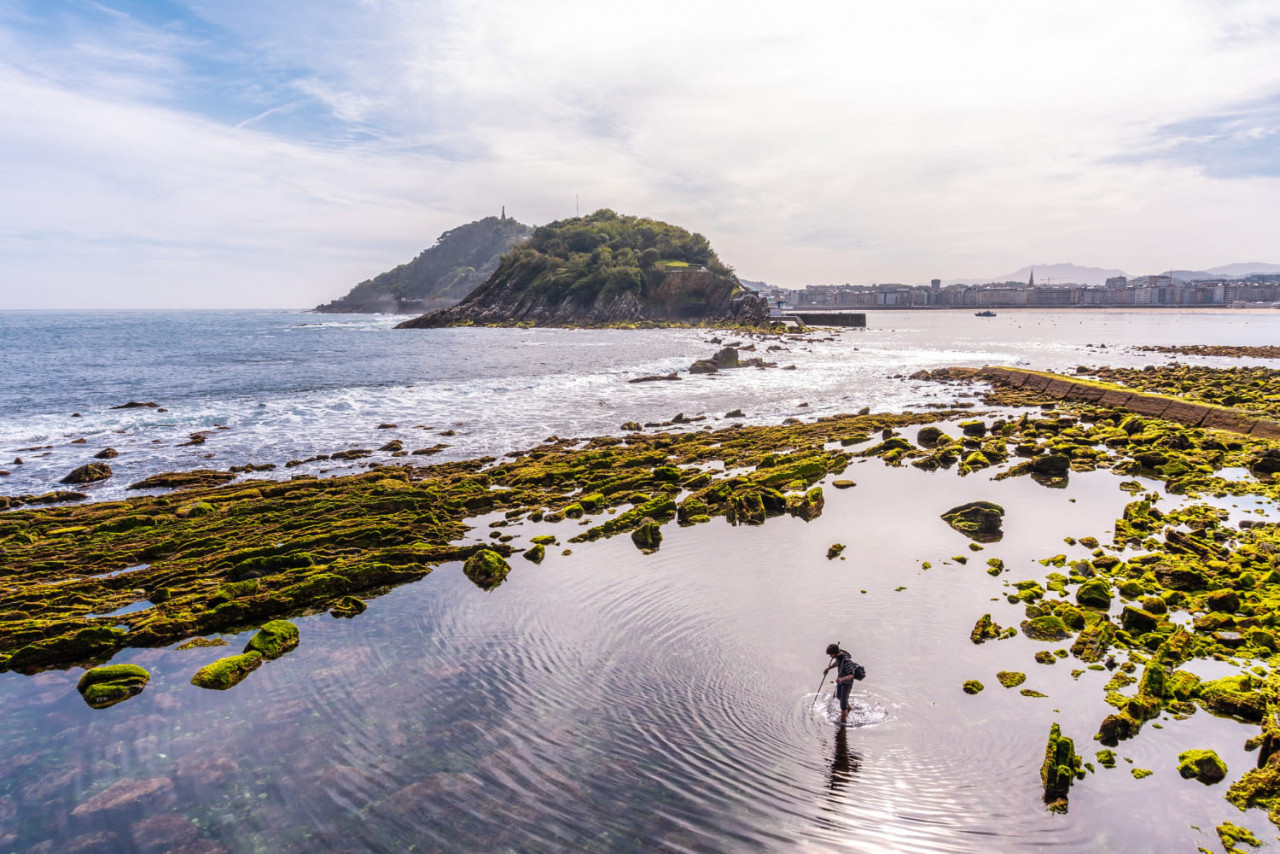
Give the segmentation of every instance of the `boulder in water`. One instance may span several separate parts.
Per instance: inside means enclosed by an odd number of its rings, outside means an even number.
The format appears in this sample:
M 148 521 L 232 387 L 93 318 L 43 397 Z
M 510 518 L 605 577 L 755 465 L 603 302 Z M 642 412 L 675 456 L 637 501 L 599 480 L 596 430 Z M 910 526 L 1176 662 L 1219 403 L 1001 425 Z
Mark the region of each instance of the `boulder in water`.
M 87 704 L 94 708 L 107 708 L 136 695 L 144 689 L 150 678 L 148 671 L 139 666 L 131 664 L 117 664 L 93 668 L 84 673 L 77 684 L 77 689 L 84 698 Z
M 59 481 L 65 484 L 82 484 L 96 482 L 110 478 L 113 474 L 111 468 L 104 463 L 89 463 L 75 469 Z
M 994 542 L 1000 540 L 1003 534 L 1001 528 L 1004 508 L 997 504 L 987 501 L 975 501 L 953 508 L 942 515 L 943 519 L 954 529 L 979 542 Z

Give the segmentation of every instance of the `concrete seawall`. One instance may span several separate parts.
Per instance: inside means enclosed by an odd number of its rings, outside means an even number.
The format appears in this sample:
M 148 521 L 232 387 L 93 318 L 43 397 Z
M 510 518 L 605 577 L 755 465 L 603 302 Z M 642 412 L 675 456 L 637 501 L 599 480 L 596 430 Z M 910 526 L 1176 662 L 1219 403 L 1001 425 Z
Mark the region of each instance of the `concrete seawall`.
M 1263 439 L 1280 439 L 1280 422 L 1250 411 L 1187 401 L 1172 397 L 1130 390 L 1108 384 L 1071 378 L 1050 373 L 1014 368 L 989 366 L 978 371 L 977 377 L 995 383 L 1039 393 L 1051 398 L 1121 408 L 1139 415 L 1164 419 L 1191 426 L 1221 430 Z
M 866 327 L 866 314 L 862 312 L 854 312 L 832 311 L 827 312 L 815 311 L 788 311 L 785 317 L 794 318 L 809 326 L 865 327 Z

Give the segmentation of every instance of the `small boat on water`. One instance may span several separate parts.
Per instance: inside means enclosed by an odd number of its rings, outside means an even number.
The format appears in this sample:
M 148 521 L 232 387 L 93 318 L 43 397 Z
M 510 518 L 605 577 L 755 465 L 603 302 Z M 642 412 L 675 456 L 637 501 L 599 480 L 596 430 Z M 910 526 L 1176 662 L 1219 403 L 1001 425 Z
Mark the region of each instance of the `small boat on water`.
M 986 310 L 982 311 L 976 312 L 974 316 L 981 317 L 995 317 L 997 316 L 995 312 L 990 310 Z

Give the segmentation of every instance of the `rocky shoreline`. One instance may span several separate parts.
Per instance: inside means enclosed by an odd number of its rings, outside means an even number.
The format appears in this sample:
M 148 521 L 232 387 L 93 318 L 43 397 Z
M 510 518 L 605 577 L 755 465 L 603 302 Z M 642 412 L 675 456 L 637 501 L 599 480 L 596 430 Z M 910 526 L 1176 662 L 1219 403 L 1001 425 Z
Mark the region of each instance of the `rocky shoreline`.
M 1078 670 L 1109 670 L 1105 699 L 1114 709 L 1090 732 L 1051 731 L 1042 776 L 1046 804 L 1065 811 L 1071 785 L 1097 772 L 1080 745 L 1091 738 L 1102 743 L 1094 758 L 1104 770 L 1114 764 L 1113 749 L 1162 714 L 1178 719 L 1203 711 L 1253 725 L 1257 766 L 1234 781 L 1225 796 L 1240 808 L 1260 807 L 1280 825 L 1280 678 L 1270 670 L 1280 644 L 1280 531 L 1274 521 L 1239 521 L 1198 497 L 1237 496 L 1280 500 L 1280 443 L 1265 410 L 1242 410 L 1140 392 L 1111 383 L 1004 368 L 932 371 L 924 379 L 976 385 L 992 407 L 1023 407 L 1021 414 L 964 411 L 833 416 L 808 423 L 579 439 L 555 439 L 515 455 L 431 466 L 383 465 L 352 476 L 191 485 L 163 495 L 72 507 L 24 508 L 0 515 L 0 569 L 7 587 L 0 609 L 0 668 L 24 672 L 104 663 L 125 647 L 159 646 L 313 613 L 357 616 L 366 599 L 422 577 L 444 562 L 464 561 L 467 578 L 486 590 L 559 549 L 626 534 L 640 551 L 660 550 L 664 525 L 702 525 L 719 516 L 735 525 L 760 525 L 783 514 L 807 521 L 823 514 L 825 486 L 853 487 L 842 475 L 856 458 L 967 477 L 989 469 L 995 480 L 1026 476 L 1047 488 L 1062 487 L 1077 473 L 1110 469 L 1133 498 L 1110 531 L 1082 531 L 1071 541 L 1090 550 L 1088 559 L 1070 560 L 1046 547 L 1043 576 L 1013 579 L 998 558 L 986 561 L 989 575 L 1006 579 L 1005 598 L 1024 612 L 1017 626 L 1003 627 L 976 613 L 972 643 L 998 643 L 1017 634 L 1043 645 L 1032 663 L 1078 662 Z M 955 508 L 943 522 L 971 538 L 970 553 L 999 538 L 1002 508 L 988 501 Z M 147 688 L 141 674 L 101 674 L 84 687 L 87 702 L 115 706 Z M 1260 400 L 1267 395 L 1237 373 L 1203 374 L 1202 391 L 1232 389 Z M 1248 664 L 1238 675 L 1203 681 L 1185 666 L 1200 659 Z M 1201 753 L 1179 758 L 1193 777 L 1215 774 L 1214 759 Z M 524 522 L 555 524 L 577 522 L 566 536 L 523 533 Z M 1141 372 L 1153 386 L 1183 381 L 1174 367 Z M 264 655 L 246 647 L 243 674 L 247 677 Z M 1024 674 L 1003 670 L 994 678 L 1010 689 Z M 968 678 L 956 691 L 980 693 L 982 681 Z M 962 418 L 954 437 L 936 424 Z M 827 559 L 839 559 L 843 544 L 828 548 Z M 478 516 L 488 521 L 465 542 Z M 1134 478 L 1162 483 L 1163 494 Z

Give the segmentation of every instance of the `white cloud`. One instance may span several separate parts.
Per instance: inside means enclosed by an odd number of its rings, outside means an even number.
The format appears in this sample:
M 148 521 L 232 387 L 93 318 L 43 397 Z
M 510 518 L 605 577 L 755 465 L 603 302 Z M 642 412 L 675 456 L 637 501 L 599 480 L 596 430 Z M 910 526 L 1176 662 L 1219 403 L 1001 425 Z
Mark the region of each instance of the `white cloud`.
M 318 5 L 305 17 L 289 4 L 245 1 L 202 6 L 200 14 L 235 47 L 206 45 L 191 28 L 103 23 L 111 39 L 76 26 L 51 49 L 4 50 L 0 68 L 0 153 L 9 204 L 0 213 L 0 307 L 70 304 L 308 305 L 337 296 L 357 280 L 407 259 L 442 231 L 499 207 L 533 223 L 572 214 L 575 192 L 584 205 L 662 217 L 705 233 L 741 274 L 789 285 L 835 281 L 911 281 L 994 273 L 1046 257 L 1144 271 L 1274 257 L 1274 239 L 1261 224 L 1280 199 L 1280 181 L 1264 176 L 1223 180 L 1176 161 L 1139 158 L 1160 128 L 1280 93 L 1280 13 L 1254 0 L 1144 0 L 1128 3 L 927 2 L 762 4 L 564 2 L 537 4 L 492 0 L 431 4 L 400 2 Z M 233 121 L 189 92 L 202 79 L 191 67 L 202 50 L 238 59 L 228 87 L 256 91 Z M 327 112 L 325 128 L 298 119 L 308 108 Z M 0 49 L 20 43 L 14 33 L 0 30 Z

